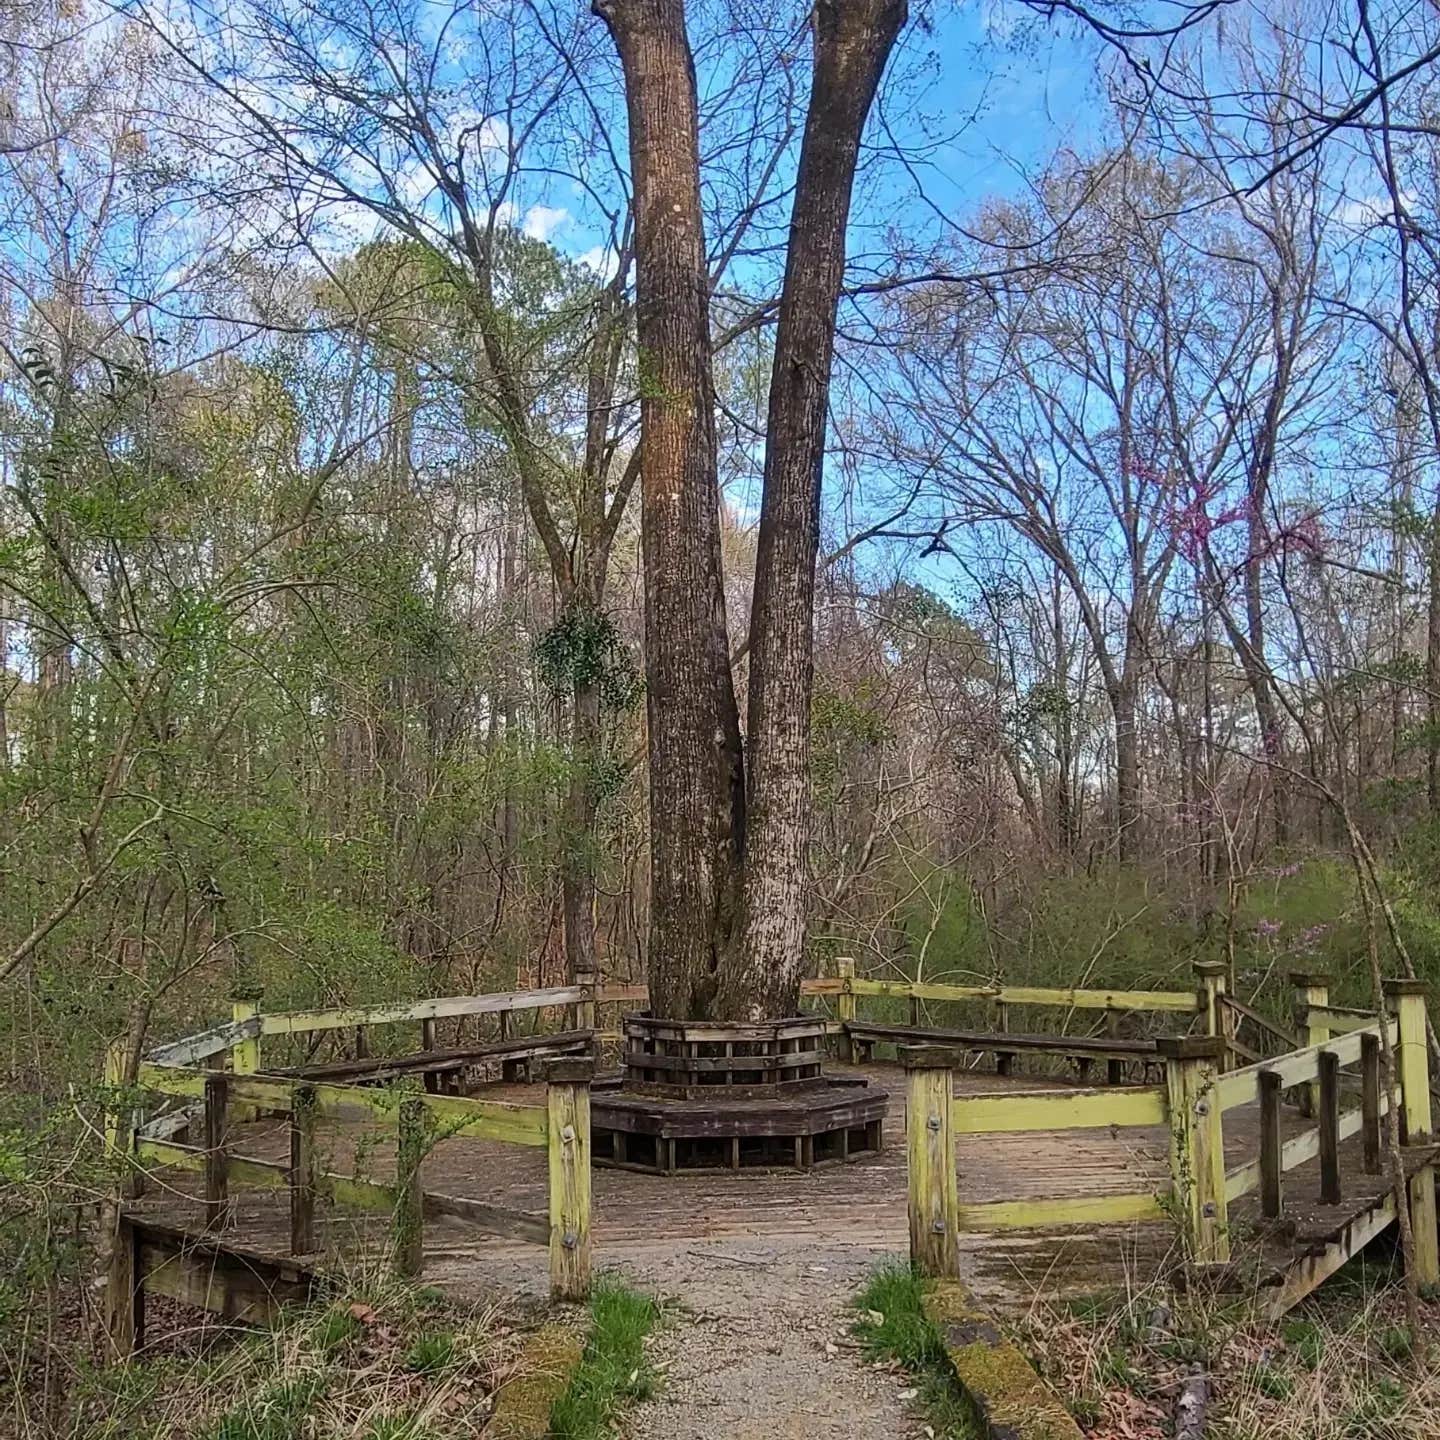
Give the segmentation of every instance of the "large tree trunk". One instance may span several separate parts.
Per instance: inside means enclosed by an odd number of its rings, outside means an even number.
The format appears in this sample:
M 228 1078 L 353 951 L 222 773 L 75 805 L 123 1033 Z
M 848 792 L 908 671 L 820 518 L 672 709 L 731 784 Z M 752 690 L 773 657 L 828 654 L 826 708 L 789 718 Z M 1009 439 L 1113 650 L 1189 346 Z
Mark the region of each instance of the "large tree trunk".
M 769 399 L 763 491 L 750 634 L 744 923 L 740 948 L 729 957 L 718 1003 L 727 1017 L 758 1018 L 795 1013 L 804 954 L 809 823 L 809 747 L 815 568 L 819 537 L 822 469 L 837 308 L 845 264 L 845 237 L 860 139 L 882 72 L 906 14 L 905 0 L 819 0 L 813 13 L 815 68 L 798 170 Z
M 611 30 L 625 75 L 636 232 L 637 337 L 641 371 L 641 478 L 650 796 L 651 908 L 648 962 L 651 1010 L 661 1016 L 703 1018 L 712 1015 L 721 959 L 731 942 L 738 911 L 743 784 L 738 714 L 731 677 L 721 566 L 707 273 L 699 179 L 698 119 L 693 65 L 685 29 L 683 0 L 596 0 L 594 8 Z
M 1110 694 L 1115 724 L 1116 754 L 1116 789 L 1115 822 L 1117 841 L 1117 856 L 1123 864 L 1137 859 L 1141 850 L 1141 789 L 1137 721 L 1137 679 L 1128 660 L 1122 672 L 1119 684 Z
M 1426 691 L 1427 719 L 1425 744 L 1428 812 L 1432 822 L 1440 820 L 1440 495 L 1438 493 L 1430 524 L 1426 657 Z
M 796 1007 L 803 954 L 808 817 L 808 740 L 820 479 L 836 312 L 843 274 L 845 233 L 860 136 L 882 70 L 905 15 L 905 0 L 820 0 L 813 13 L 815 70 L 798 171 L 771 389 L 750 658 L 751 788 L 745 788 L 721 575 L 707 272 L 703 240 L 695 80 L 682 0 L 594 0 L 617 46 L 626 83 L 636 240 L 637 337 L 641 363 L 642 528 L 645 571 L 652 880 L 649 967 L 651 1009 L 662 1016 L 737 1019 L 789 1013 Z

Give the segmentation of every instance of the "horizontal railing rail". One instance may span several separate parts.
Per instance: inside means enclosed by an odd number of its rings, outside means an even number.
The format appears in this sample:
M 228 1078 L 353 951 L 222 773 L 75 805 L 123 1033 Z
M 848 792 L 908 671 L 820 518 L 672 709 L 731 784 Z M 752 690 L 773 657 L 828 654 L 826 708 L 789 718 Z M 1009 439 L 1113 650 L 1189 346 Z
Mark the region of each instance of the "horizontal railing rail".
M 951 1001 L 985 1000 L 1004 1005 L 1024 1005 L 1040 1007 L 1194 1014 L 1199 1008 L 1199 1000 L 1195 992 L 1177 991 L 1019 986 L 1013 985 L 956 985 L 933 982 L 878 980 L 856 977 L 811 983 L 802 993 L 893 997 L 942 1002 Z
M 1086 1128 L 1134 1128 L 1163 1126 L 1167 1123 L 1166 1094 L 1163 1087 L 1116 1088 L 1067 1090 L 1044 1090 L 955 1097 L 952 1102 L 952 1125 L 956 1135 L 1004 1132 L 1052 1131 Z
M 1320 1080 L 1322 1057 L 1332 1055 L 1341 1067 L 1360 1062 L 1365 1035 L 1378 1036 L 1382 1024 L 1386 1024 L 1392 1044 L 1399 1038 L 1398 1021 L 1384 1022 L 1377 1019 L 1363 1029 L 1356 1029 L 1336 1039 L 1330 1039 L 1229 1072 L 1218 1080 L 1217 1093 L 1222 1109 L 1228 1110 L 1260 1100 L 1261 1076 L 1270 1073 L 1279 1075 L 1282 1090 Z

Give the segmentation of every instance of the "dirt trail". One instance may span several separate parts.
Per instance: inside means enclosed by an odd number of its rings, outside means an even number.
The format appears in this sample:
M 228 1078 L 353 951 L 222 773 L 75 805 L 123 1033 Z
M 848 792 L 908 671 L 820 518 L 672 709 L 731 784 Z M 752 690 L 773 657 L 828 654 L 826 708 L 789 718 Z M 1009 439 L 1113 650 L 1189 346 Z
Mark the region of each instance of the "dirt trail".
M 627 1413 L 622 1432 L 631 1440 L 815 1440 L 836 1435 L 855 1440 L 900 1440 L 922 1434 L 922 1422 L 899 1397 L 910 1382 L 901 1374 L 871 1365 L 849 1335 L 852 1297 L 879 1257 L 870 1247 L 802 1245 L 768 1238 L 701 1241 L 685 1250 L 626 1257 L 619 1267 L 631 1281 L 671 1301 L 671 1317 L 652 1342 L 662 1381 L 654 1398 Z

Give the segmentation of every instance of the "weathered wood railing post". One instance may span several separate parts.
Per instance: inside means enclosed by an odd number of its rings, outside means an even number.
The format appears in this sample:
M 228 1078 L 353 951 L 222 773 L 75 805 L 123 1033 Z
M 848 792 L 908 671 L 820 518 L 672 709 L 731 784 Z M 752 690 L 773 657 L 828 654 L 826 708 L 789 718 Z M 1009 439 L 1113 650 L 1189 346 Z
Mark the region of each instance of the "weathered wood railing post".
M 584 992 L 581 1000 L 575 1005 L 575 1029 L 594 1031 L 596 1027 L 596 974 L 592 971 L 576 971 L 574 984 Z
M 837 974 L 842 983 L 842 989 L 836 1000 L 836 1016 L 842 1028 L 838 1037 L 838 1053 L 841 1061 L 848 1064 L 854 1062 L 854 1048 L 847 1026 L 855 1021 L 857 1010 L 857 999 L 851 988 L 855 973 L 855 960 L 850 957 L 841 957 L 837 959 Z
M 910 1261 L 924 1275 L 941 1278 L 959 1278 L 958 1187 L 952 1116 L 954 1073 L 958 1057 L 955 1051 L 934 1046 L 900 1047 L 900 1057 L 906 1072 L 906 1119 Z
M 1283 1080 L 1280 1074 L 1270 1070 L 1262 1070 L 1258 1076 L 1260 1119 L 1260 1190 L 1262 1214 L 1268 1219 L 1278 1219 L 1282 1213 L 1283 1139 L 1281 1115 Z
M 1224 1263 L 1230 1256 L 1222 1116 L 1216 1085 L 1224 1042 L 1221 1037 L 1159 1037 L 1156 1048 L 1165 1059 L 1170 1132 L 1170 1155 L 1173 1192 L 1189 1258 L 1196 1264 Z
M 1433 1132 L 1428 1060 L 1425 988 L 1423 981 L 1407 979 L 1386 980 L 1384 987 L 1387 1009 L 1398 1021 L 1399 1037 L 1395 1052 L 1401 1096 L 1400 1111 L 1404 1144 L 1412 1146 L 1429 1144 Z M 1435 1167 L 1427 1164 L 1411 1177 L 1408 1184 L 1411 1227 L 1414 1239 L 1416 1282 L 1421 1285 L 1440 1284 L 1440 1239 L 1437 1235 Z
M 1319 1057 L 1319 1137 L 1320 1199 L 1323 1204 L 1336 1205 L 1341 1204 L 1342 1192 L 1339 1149 L 1340 1141 L 1340 1065 L 1338 1056 L 1330 1052 L 1322 1052 Z
M 289 1123 L 290 1155 L 289 1185 L 291 1254 L 302 1255 L 316 1251 L 314 1222 L 316 1183 L 315 1127 L 316 1115 L 316 1098 L 313 1086 L 301 1085 L 294 1088 Z
M 1228 1041 L 1228 1017 L 1224 1003 L 1227 987 L 1228 967 L 1224 961 L 1216 960 L 1198 961 L 1194 966 L 1198 987 L 1198 998 L 1205 1025 L 1205 1034 L 1212 1038 L 1221 1038 L 1225 1043 L 1220 1062 L 1221 1070 L 1228 1069 L 1231 1064 Z
M 1369 1033 L 1362 1035 L 1361 1077 L 1362 1081 L 1362 1140 L 1364 1173 L 1373 1175 L 1381 1173 L 1381 1139 L 1382 1049 L 1379 1036 Z
M 127 1361 L 144 1344 L 144 1300 L 143 1283 L 139 1268 L 138 1244 L 133 1224 L 122 1212 L 113 1217 L 115 1227 L 109 1259 L 104 1304 L 104 1320 L 109 1349 L 107 1361 Z
M 259 1035 L 239 1040 L 230 1048 L 231 1070 L 234 1075 L 254 1075 L 261 1067 L 261 1044 Z M 232 995 L 232 1020 L 236 1022 L 251 1020 L 259 1015 L 262 992 L 257 988 L 237 989 Z M 256 1119 L 259 1111 L 253 1106 L 234 1104 L 230 1116 L 237 1124 Z
M 592 1060 L 552 1060 L 545 1073 L 547 1085 L 547 1148 L 549 1183 L 549 1273 L 551 1300 L 584 1301 L 589 1295 L 591 1279 L 591 1141 L 590 1086 L 595 1071 Z
M 204 1212 L 206 1228 L 223 1230 L 233 1220 L 233 1210 L 228 1193 L 228 1143 L 230 1077 L 222 1073 L 209 1073 L 204 1080 L 204 1115 L 206 1143 Z
M 1113 1086 L 1121 1085 L 1124 1081 L 1124 1061 L 1118 1057 L 1113 1056 L 1107 1059 L 1107 1083 Z M 1107 1039 L 1116 1040 L 1120 1037 L 1120 1012 L 1113 1008 L 1106 1008 L 1104 1028 Z
M 103 1139 L 106 1156 L 121 1172 L 117 1181 L 120 1199 L 134 1199 L 142 1193 L 143 1176 L 136 1162 L 137 1133 L 139 1122 L 132 1103 L 119 1097 L 126 1084 L 127 1041 L 121 1040 L 106 1046 L 104 1067 L 104 1085 L 109 1092 L 104 1113 Z
M 422 1163 L 428 1149 L 428 1110 L 423 1099 L 413 1094 L 401 1099 L 397 1115 L 396 1199 L 394 1215 L 394 1263 L 397 1274 L 409 1277 L 419 1276 L 423 1267 L 424 1225 Z
M 1322 1044 L 1330 1038 L 1330 1030 L 1325 1020 L 1314 1012 L 1313 1007 L 1324 1007 L 1329 1005 L 1329 978 L 1322 974 L 1297 970 L 1290 972 L 1289 978 L 1295 990 L 1295 1024 L 1301 1048 Z M 1308 1118 L 1315 1118 L 1319 1111 L 1319 1087 L 1318 1080 L 1300 1087 L 1300 1111 Z
M 433 1016 L 421 1019 L 421 1050 L 427 1053 L 436 1049 L 436 1022 Z

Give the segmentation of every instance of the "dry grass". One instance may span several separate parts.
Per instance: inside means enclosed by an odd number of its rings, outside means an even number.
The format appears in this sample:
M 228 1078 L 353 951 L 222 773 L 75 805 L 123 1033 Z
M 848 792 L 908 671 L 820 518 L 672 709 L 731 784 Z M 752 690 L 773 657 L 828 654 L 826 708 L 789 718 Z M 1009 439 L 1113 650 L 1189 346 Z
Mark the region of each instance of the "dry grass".
M 1273 1328 L 1257 1324 L 1250 1304 L 1233 1296 L 1196 1294 L 1176 1298 L 1156 1287 L 1060 1310 L 1037 1306 L 1023 1326 L 1021 1339 L 1094 1440 L 1162 1440 L 1172 1434 L 1176 1401 L 1187 1378 L 1198 1369 L 1208 1373 L 1211 1391 L 1205 1435 L 1212 1440 L 1440 1440 L 1440 1371 L 1425 1359 L 1426 1346 L 1440 1345 L 1440 1303 L 1426 1303 L 1427 1332 L 1417 1348 L 1405 1327 L 1403 1295 L 1393 1263 L 1384 1256 L 1361 1257 Z
M 363 1296 L 292 1313 L 270 1330 L 244 1331 L 212 1321 L 175 1330 L 140 1361 L 110 1370 L 79 1369 L 63 1416 L 42 1427 L 38 1417 L 21 1417 L 15 1435 L 59 1440 L 350 1440 L 454 1440 L 479 1434 L 489 1417 L 495 1392 L 513 1368 L 521 1337 L 491 1309 L 462 1310 L 433 1293 L 393 1287 L 365 1289 Z

